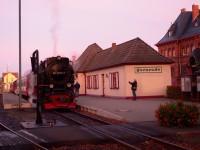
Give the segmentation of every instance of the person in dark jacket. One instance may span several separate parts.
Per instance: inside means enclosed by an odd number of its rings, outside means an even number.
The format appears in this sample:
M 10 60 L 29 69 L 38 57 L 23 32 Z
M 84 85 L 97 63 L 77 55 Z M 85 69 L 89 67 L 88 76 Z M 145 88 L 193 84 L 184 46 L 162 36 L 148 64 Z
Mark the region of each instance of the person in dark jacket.
M 79 93 L 80 85 L 77 81 L 74 85 L 75 96 L 79 96 Z
M 132 82 L 129 81 L 129 83 L 131 86 L 131 88 L 133 96 L 133 100 L 136 100 L 136 95 L 137 85 L 137 81 L 135 80 Z

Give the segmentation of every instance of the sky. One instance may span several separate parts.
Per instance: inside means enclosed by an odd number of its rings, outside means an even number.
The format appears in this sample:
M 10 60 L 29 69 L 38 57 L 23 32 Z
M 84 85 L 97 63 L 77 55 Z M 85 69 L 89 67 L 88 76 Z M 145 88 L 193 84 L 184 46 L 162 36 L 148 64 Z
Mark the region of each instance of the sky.
M 30 57 L 35 49 L 39 49 L 40 60 L 43 60 L 48 57 L 59 55 L 71 58 L 74 54 L 77 58 L 90 44 L 96 43 L 104 49 L 111 47 L 112 43 L 116 43 L 119 44 L 135 38 L 139 37 L 147 43 L 157 50 L 156 44 L 164 35 L 167 31 L 169 27 L 179 15 L 182 8 L 191 11 L 192 7 L 192 4 L 200 4 L 200 0 L 21 0 L 22 14 L 22 74 L 31 69 Z M 18 0 L 0 0 L 0 18 L 1 22 L 0 27 L 0 73 L 9 71 L 12 72 L 18 72 L 19 59 L 18 16 Z

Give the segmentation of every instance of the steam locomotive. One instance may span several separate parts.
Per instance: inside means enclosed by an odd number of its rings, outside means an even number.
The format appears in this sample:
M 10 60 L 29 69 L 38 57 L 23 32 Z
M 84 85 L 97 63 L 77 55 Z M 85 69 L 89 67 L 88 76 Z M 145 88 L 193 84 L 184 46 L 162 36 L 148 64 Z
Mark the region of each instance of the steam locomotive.
M 70 62 L 68 58 L 64 57 L 56 56 L 58 57 L 52 57 L 48 58 L 43 61 L 40 62 L 38 70 L 38 80 L 39 78 L 37 89 L 36 87 L 36 78 L 33 72 L 30 72 L 23 77 L 22 78 L 22 94 L 24 97 L 28 97 L 29 101 L 31 102 L 35 102 L 37 90 L 39 90 L 38 91 L 40 95 L 40 99 L 39 99 L 41 103 L 43 108 L 47 110 L 50 109 L 65 108 L 69 109 L 74 108 L 76 107 L 76 103 L 74 101 L 75 97 L 74 90 L 74 71 Z M 15 86 L 19 84 L 17 83 L 13 83 L 12 90 L 13 93 L 19 94 L 18 86 Z

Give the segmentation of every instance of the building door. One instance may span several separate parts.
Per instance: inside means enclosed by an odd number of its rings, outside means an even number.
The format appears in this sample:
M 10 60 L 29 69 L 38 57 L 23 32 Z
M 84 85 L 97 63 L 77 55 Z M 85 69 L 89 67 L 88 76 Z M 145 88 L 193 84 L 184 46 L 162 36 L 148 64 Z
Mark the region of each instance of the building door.
M 104 74 L 100 75 L 102 76 L 102 96 L 105 96 L 105 85 Z

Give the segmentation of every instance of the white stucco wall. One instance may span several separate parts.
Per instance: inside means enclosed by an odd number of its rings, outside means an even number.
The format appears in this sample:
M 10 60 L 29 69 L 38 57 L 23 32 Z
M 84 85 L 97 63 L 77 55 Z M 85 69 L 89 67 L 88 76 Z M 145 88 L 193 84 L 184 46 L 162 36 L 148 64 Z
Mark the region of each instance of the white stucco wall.
M 104 94 L 105 96 L 124 97 L 128 97 L 132 96 L 131 87 L 129 83 L 127 82 L 132 81 L 134 80 L 132 79 L 136 79 L 138 83 L 137 96 L 162 96 L 166 95 L 166 87 L 171 84 L 171 70 L 170 65 L 128 65 L 126 66 L 116 67 L 112 68 L 95 71 L 86 73 L 86 76 L 93 75 L 98 75 L 99 79 L 99 88 L 97 89 L 86 89 L 86 94 L 91 95 L 93 95 L 102 96 L 103 94 L 102 74 L 104 74 Z M 119 89 L 110 89 L 109 82 L 109 73 L 113 73 L 111 72 L 118 72 L 119 74 Z M 162 71 L 158 73 L 136 73 L 135 71 L 135 67 L 157 67 L 157 66 L 161 67 Z M 80 90 L 80 94 L 85 94 L 85 78 L 83 73 L 79 73 L 77 81 L 78 80 L 81 86 Z
M 79 94 L 85 94 L 85 78 L 83 73 L 78 73 L 77 76 L 76 81 L 78 81 L 80 85 Z
M 136 79 L 138 84 L 137 95 L 138 96 L 161 96 L 161 95 L 165 96 L 166 94 L 166 87 L 169 85 L 171 85 L 171 69 L 170 65 L 138 65 L 132 66 L 134 65 L 128 65 L 130 66 L 125 66 L 126 77 L 126 81 L 125 82 L 133 81 L 133 79 Z M 162 72 L 158 73 L 136 73 L 135 70 L 136 67 L 155 67 L 158 66 L 162 68 Z M 126 94 L 124 95 L 131 96 L 132 94 L 132 93 L 130 89 L 130 85 L 128 85 L 124 88 L 126 88 Z
M 104 92 L 105 96 L 118 96 L 123 97 L 125 93 L 125 87 L 124 89 L 125 85 L 124 81 L 125 75 L 125 69 L 124 71 L 125 67 L 123 66 L 121 67 L 117 67 L 108 69 L 98 70 L 100 71 L 95 71 L 87 73 L 86 72 L 86 76 L 93 75 L 98 75 L 99 77 L 99 88 L 97 89 L 87 89 L 87 94 L 92 95 L 97 95 L 102 96 L 103 94 L 103 85 L 102 74 L 104 74 Z M 109 80 L 109 73 L 113 73 L 114 72 L 118 72 L 119 74 L 119 89 L 110 89 Z

